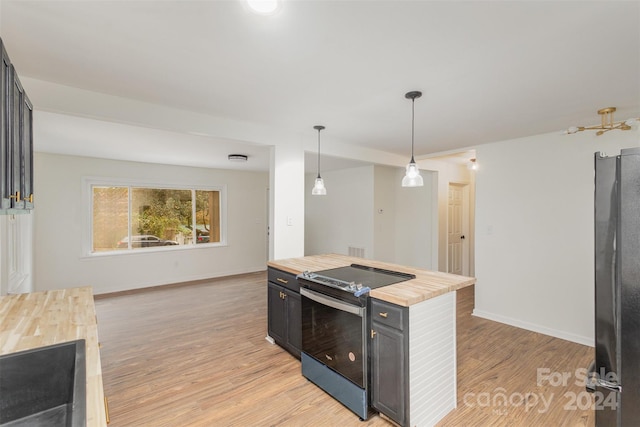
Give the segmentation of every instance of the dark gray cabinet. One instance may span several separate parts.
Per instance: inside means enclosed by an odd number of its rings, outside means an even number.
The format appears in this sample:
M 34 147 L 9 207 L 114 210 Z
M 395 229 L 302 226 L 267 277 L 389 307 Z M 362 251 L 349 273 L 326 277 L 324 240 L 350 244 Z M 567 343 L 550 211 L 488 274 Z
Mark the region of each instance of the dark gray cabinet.
M 11 108 L 12 73 L 10 61 L 1 39 L 0 40 L 1 61 L 0 66 L 0 156 L 0 209 L 9 209 L 11 205 L 11 200 L 9 197 L 12 192 L 12 179 L 13 175 L 12 158 L 12 139 L 10 123 L 12 122 L 12 116 L 9 112 Z
M 299 287 L 295 275 L 269 267 L 268 272 L 268 335 L 279 345 L 296 357 L 300 359 L 301 345 L 301 297 L 299 293 Z
M 27 212 L 33 208 L 33 107 L 10 60 L 4 45 L 0 39 L 1 60 L 0 79 L 2 86 L 0 90 L 0 163 L 2 170 L 0 178 L 0 213 L 16 213 Z
M 301 314 L 301 296 L 299 293 L 291 291 L 287 291 L 285 297 L 286 301 L 287 323 L 286 337 L 290 348 L 289 351 L 299 359 L 302 345 Z
M 456 309 L 456 292 L 449 292 L 405 307 L 371 298 L 371 406 L 400 426 L 435 425 L 451 410 L 456 407 L 456 340 L 455 331 Z
M 382 301 L 371 299 L 371 406 L 400 425 L 404 425 L 408 418 L 409 354 L 408 319 L 408 308 L 399 306 Z

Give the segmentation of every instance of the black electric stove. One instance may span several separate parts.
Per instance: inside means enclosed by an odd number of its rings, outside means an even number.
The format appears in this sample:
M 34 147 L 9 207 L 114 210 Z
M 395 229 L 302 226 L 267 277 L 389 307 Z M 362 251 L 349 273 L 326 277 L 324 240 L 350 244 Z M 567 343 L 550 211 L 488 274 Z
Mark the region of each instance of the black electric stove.
M 363 296 L 368 296 L 368 292 L 373 289 L 413 279 L 416 277 L 415 275 L 356 264 L 352 264 L 349 266 L 341 267 L 314 272 L 307 271 L 297 276 L 302 286 L 342 299 L 353 301 Z
M 369 323 L 370 302 L 369 290 L 413 279 L 414 275 L 354 264 L 348 266 L 313 272 L 305 272 L 296 276 L 301 287 L 302 348 L 301 355 L 302 374 L 308 379 L 334 397 L 364 420 L 368 418 L 369 388 L 368 352 L 369 346 L 367 331 Z

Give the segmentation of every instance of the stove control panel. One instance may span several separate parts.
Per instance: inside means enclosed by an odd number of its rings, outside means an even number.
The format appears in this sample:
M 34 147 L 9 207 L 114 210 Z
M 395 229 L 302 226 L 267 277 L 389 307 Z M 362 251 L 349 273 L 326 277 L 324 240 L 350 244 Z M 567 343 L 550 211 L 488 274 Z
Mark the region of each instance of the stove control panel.
M 305 271 L 297 277 L 317 283 L 339 289 L 353 294 L 358 297 L 367 293 L 370 291 L 370 287 L 365 286 L 361 283 L 357 283 L 353 281 L 349 282 L 321 275 L 307 271 Z

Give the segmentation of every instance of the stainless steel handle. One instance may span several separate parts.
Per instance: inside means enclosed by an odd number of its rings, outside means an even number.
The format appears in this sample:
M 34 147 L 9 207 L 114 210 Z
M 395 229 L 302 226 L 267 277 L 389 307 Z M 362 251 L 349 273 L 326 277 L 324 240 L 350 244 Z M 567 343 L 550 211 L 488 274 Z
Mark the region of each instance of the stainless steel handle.
M 599 378 L 598 374 L 595 370 L 595 360 L 588 369 L 587 377 L 585 386 L 588 391 L 592 393 L 596 391 L 598 386 L 610 391 L 621 393 L 622 391 L 622 386 L 617 383 L 612 382 Z
M 622 392 L 622 387 L 616 383 L 612 383 L 602 379 L 597 379 L 593 382 L 598 386 L 608 390 L 620 393 Z
M 364 317 L 365 313 L 365 308 L 349 304 L 313 291 L 304 288 L 300 288 L 300 294 L 303 296 L 321 304 L 343 311 L 354 314 L 360 317 Z

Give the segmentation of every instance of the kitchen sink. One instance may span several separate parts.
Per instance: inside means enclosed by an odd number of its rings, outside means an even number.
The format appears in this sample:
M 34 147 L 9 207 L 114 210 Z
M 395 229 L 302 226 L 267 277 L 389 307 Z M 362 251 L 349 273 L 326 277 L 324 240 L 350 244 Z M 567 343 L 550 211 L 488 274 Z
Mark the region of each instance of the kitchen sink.
M 77 427 L 86 426 L 86 382 L 85 339 L 32 349 L 0 356 L 0 427 Z

